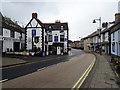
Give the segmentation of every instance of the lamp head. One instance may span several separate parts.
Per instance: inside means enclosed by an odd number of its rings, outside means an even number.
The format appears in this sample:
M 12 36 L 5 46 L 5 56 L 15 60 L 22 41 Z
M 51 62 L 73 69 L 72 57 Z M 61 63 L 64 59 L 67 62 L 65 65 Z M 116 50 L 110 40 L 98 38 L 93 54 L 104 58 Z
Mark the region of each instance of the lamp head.
M 94 18 L 93 23 L 96 23 L 95 19 Z

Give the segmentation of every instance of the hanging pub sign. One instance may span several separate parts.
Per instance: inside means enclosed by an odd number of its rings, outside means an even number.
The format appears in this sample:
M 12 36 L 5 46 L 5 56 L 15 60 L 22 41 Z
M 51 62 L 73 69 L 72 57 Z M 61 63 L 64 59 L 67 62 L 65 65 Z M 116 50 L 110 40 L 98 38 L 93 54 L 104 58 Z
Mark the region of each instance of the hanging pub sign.
M 36 36 L 36 30 L 34 28 L 32 31 L 32 35 L 35 36 Z
M 39 37 L 34 37 L 35 41 L 35 43 L 38 43 L 39 41 Z

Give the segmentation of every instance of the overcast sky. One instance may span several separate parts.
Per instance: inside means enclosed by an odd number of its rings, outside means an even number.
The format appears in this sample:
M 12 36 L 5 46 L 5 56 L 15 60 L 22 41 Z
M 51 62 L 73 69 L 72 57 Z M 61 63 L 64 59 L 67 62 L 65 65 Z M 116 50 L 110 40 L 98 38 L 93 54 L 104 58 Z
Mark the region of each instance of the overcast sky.
M 26 0 L 28 1 L 23 0 L 17 1 L 19 0 L 2 0 L 2 9 L 1 11 L 4 17 L 5 16 L 9 17 L 13 20 L 19 21 L 19 24 L 23 24 L 22 23 L 25 25 L 29 22 L 32 17 L 32 13 L 36 12 L 37 14 L 38 12 L 38 18 L 44 23 L 52 23 L 56 21 L 54 20 L 61 20 L 61 22 L 68 22 L 69 30 L 69 39 L 72 40 L 79 40 L 79 37 L 84 37 L 90 34 L 96 30 L 99 26 L 99 22 L 98 22 L 95 24 L 92 23 L 93 19 L 96 19 L 100 17 L 102 18 L 102 22 L 107 22 L 114 21 L 114 16 L 118 11 L 118 2 L 119 0 L 81 0 L 65 0 L 61 1 L 53 0 Z

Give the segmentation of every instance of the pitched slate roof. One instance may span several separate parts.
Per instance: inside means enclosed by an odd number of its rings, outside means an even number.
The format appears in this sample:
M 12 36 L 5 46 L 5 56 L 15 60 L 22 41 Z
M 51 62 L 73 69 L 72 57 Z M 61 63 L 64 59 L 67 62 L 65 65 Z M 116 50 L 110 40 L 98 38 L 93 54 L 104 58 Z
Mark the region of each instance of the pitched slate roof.
M 24 28 L 23 28 L 19 25 L 16 24 L 11 20 L 8 21 L 5 16 L 4 18 L 3 16 L 0 11 L 0 15 L 2 20 L 0 20 L 0 21 L 2 24 L 2 28 L 4 28 L 15 31 L 23 33 L 25 32 Z
M 44 26 L 41 21 L 37 18 L 36 17 L 32 17 L 32 18 L 26 26 L 25 28 L 27 28 L 27 27 L 31 22 L 34 18 L 43 28 Z
M 68 23 L 43 23 L 44 26 L 46 30 L 61 30 L 61 26 L 63 26 L 63 30 L 68 30 Z M 52 29 L 49 28 L 50 26 L 51 28 Z
M 59 22 L 58 24 L 58 22 L 54 23 L 43 23 L 36 17 L 32 17 L 32 18 L 26 26 L 25 28 L 27 28 L 27 27 L 31 22 L 34 18 L 43 28 L 45 28 L 46 31 L 57 30 L 61 30 L 61 26 L 63 26 L 63 30 L 68 30 L 68 23 L 67 22 L 63 23 Z M 51 28 L 50 29 L 50 27 L 51 27 Z
M 88 36 L 92 37 L 95 36 L 99 34 L 98 31 L 96 31 L 94 32 Z
M 116 23 L 109 28 L 111 31 L 110 32 L 112 33 L 118 30 L 119 28 L 120 30 L 120 17 L 119 20 L 115 22 Z

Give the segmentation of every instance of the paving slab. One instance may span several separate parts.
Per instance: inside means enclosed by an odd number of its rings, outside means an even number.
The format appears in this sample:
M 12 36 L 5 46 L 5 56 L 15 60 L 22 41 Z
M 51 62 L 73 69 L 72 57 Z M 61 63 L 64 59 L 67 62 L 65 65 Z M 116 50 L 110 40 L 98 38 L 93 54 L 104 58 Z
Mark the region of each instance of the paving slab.
M 92 88 L 119 88 L 119 85 L 117 83 L 117 79 L 114 72 L 110 66 L 110 63 L 108 61 L 110 60 L 108 60 L 103 56 L 105 55 L 100 55 L 96 54 L 97 58 L 97 66 L 95 66 L 94 75 L 93 73 L 93 78 L 92 78 L 89 86 L 87 87 Z
M 6 57 L 2 57 L 1 61 L 2 59 L 1 63 L 2 61 L 2 66 L 14 65 L 15 64 L 25 63 L 26 61 L 23 60 L 18 58 L 14 58 Z

